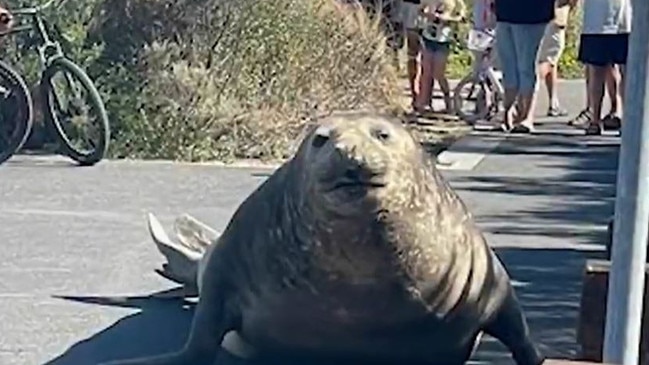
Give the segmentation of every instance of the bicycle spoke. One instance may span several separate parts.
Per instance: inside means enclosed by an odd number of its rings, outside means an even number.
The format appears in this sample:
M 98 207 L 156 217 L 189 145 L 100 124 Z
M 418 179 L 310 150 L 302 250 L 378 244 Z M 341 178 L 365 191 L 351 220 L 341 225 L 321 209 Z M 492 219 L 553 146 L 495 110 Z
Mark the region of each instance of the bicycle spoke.
M 51 87 L 53 100 L 53 106 L 60 122 L 60 126 L 68 141 L 67 143 L 76 150 L 85 153 L 89 153 L 95 150 L 101 137 L 101 131 L 97 125 L 97 120 L 90 105 L 88 105 L 87 100 L 86 90 L 72 75 L 65 72 L 61 72 L 54 75 L 51 79 Z

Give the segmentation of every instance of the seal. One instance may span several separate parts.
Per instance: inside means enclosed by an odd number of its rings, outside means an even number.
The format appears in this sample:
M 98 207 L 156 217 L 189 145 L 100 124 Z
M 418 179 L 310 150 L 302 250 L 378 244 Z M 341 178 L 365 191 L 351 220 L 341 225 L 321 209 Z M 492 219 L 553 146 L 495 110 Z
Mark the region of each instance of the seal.
M 174 281 L 196 283 L 198 299 L 187 343 L 177 352 L 114 362 L 109 364 L 212 365 L 219 354 L 226 333 L 233 331 L 254 349 L 255 357 L 273 362 L 330 363 L 462 365 L 471 357 L 483 332 L 494 337 L 506 346 L 518 365 L 540 365 L 545 359 L 530 336 L 526 320 L 504 266 L 489 246 L 463 202 L 437 170 L 433 161 L 398 119 L 370 111 L 337 112 L 321 119 L 306 134 L 294 156 L 280 167 L 240 204 L 222 234 L 184 235 L 187 245 L 167 242 L 168 272 L 174 272 L 173 261 L 186 264 L 182 275 L 169 275 Z M 149 227 L 160 237 L 159 227 L 153 227 Z

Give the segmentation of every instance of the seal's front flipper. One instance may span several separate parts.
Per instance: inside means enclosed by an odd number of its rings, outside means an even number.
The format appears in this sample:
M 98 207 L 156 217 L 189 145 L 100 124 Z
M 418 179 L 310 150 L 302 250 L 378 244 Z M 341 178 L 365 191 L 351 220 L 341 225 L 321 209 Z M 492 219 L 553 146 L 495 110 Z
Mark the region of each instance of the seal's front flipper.
M 148 213 L 148 225 L 150 233 L 156 246 L 166 259 L 167 263 L 163 265 L 163 269 L 157 272 L 164 277 L 183 285 L 192 291 L 198 292 L 197 279 L 198 266 L 203 254 L 202 251 L 195 250 L 180 244 L 174 243 L 168 236 L 157 219 L 153 214 Z
M 517 365 L 541 365 L 545 360 L 545 358 L 531 338 L 528 326 L 521 307 L 512 287 L 508 285 L 508 292 L 500 308 L 493 318 L 493 320 L 485 327 L 484 332 L 492 336 L 501 342 L 510 350 Z

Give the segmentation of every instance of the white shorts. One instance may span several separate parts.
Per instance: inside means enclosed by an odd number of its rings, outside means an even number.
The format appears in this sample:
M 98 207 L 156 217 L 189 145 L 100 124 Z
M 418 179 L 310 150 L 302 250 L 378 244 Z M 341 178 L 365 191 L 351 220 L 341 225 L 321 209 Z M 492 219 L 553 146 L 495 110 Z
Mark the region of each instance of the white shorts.
M 557 65 L 565 47 L 565 36 L 566 32 L 565 28 L 561 28 L 553 22 L 550 22 L 547 26 L 538 53 L 538 63 L 547 62 L 554 66 Z
M 407 29 L 416 29 L 420 28 L 419 16 L 420 6 L 419 4 L 415 4 L 402 1 L 398 1 L 398 19 L 401 24 Z

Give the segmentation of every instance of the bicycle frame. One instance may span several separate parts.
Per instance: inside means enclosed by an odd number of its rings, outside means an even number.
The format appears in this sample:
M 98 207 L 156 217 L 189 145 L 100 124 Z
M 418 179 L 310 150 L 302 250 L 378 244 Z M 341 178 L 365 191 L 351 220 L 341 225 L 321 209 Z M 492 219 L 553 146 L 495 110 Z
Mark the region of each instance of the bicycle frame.
M 11 11 L 13 15 L 18 17 L 25 16 L 30 18 L 29 24 L 14 26 L 7 34 L 14 34 L 32 30 L 36 31 L 39 42 L 37 48 L 41 69 L 41 75 L 50 66 L 54 59 L 66 57 L 59 42 L 51 38 L 48 32 L 46 23 L 42 14 L 44 10 L 50 7 L 56 0 L 51 0 L 41 6 L 19 9 Z M 68 85 L 75 85 L 68 74 L 64 74 Z M 52 94 L 55 99 L 55 103 L 60 106 L 60 101 L 55 93 Z M 58 9 L 68 0 L 59 0 Z M 73 91 L 78 97 L 79 90 L 75 87 Z
M 491 84 L 495 91 L 499 96 L 504 97 L 504 87 L 501 80 L 502 78 L 502 73 L 498 71 L 491 65 L 490 60 L 491 52 L 493 52 L 492 47 L 484 51 L 479 52 L 479 59 L 475 61 L 480 63 L 474 70 L 478 78 L 482 80 L 486 79 Z
M 37 48 L 41 65 L 41 71 L 44 71 L 50 64 L 53 59 L 65 56 L 59 43 L 51 38 L 47 30 L 45 20 L 43 19 L 42 12 L 53 4 L 55 0 L 51 0 L 42 6 L 13 10 L 12 11 L 13 16 L 26 16 L 30 18 L 30 24 L 21 25 L 15 27 L 10 30 L 9 34 L 13 34 L 31 30 L 35 30 L 39 39 L 39 43 Z M 62 0 L 58 7 L 60 7 L 67 0 Z

